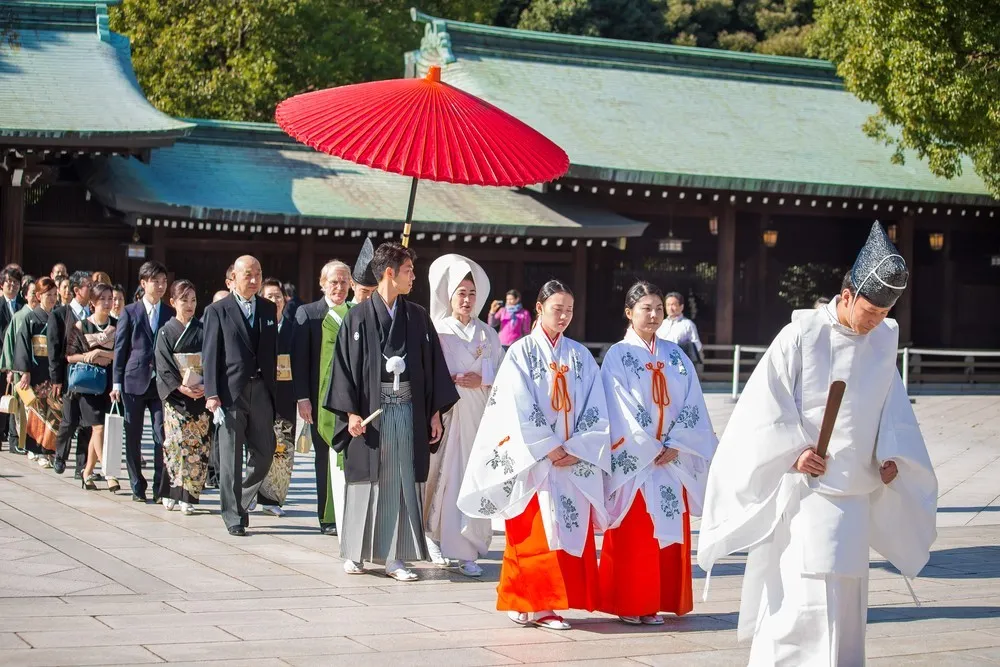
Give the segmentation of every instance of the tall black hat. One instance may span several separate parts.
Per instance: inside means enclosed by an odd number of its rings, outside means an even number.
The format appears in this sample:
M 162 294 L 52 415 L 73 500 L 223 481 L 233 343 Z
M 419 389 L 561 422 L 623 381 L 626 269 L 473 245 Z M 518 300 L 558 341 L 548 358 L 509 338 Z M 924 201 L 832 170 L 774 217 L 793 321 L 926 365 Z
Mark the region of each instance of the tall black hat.
M 353 269 L 352 276 L 354 283 L 360 286 L 372 288 L 377 287 L 378 283 L 371 268 L 371 262 L 374 256 L 374 247 L 370 238 L 366 238 Z
M 907 286 L 908 272 L 905 260 L 892 243 L 880 223 L 876 221 L 872 226 L 868 240 L 860 252 L 851 270 L 851 281 L 858 295 L 863 297 L 878 308 L 891 308 Z

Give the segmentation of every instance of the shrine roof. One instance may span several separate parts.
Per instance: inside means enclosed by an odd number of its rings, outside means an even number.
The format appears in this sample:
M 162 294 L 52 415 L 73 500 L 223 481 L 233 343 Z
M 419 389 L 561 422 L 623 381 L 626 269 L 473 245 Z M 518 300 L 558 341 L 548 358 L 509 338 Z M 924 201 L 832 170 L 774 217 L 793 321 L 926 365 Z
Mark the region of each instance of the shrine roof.
M 892 163 L 892 150 L 865 135 L 861 126 L 876 109 L 845 90 L 832 62 L 509 29 L 439 19 L 413 11 L 414 20 L 426 25 L 420 49 L 406 54 L 408 76 L 422 76 L 431 64 L 442 66 L 442 80 L 488 101 L 528 123 L 565 149 L 572 163 L 567 177 L 630 184 L 860 198 L 996 205 L 968 160 L 963 162 L 963 174 L 951 180 L 936 177 L 916 155 L 908 155 L 905 166 Z
M 401 231 L 406 209 L 411 179 L 346 162 L 294 142 L 274 124 L 197 121 L 194 132 L 171 147 L 155 149 L 149 165 L 117 157 L 98 160 L 86 184 L 102 203 L 126 214 L 127 219 L 148 218 L 231 223 L 292 225 L 350 229 Z M 414 232 L 457 233 L 512 236 L 545 236 L 571 238 L 614 238 L 640 236 L 647 225 L 605 210 L 573 204 L 573 198 L 526 189 L 490 188 L 420 181 L 414 211 Z
M 8 12 L 15 35 L 15 44 L 0 43 L 0 143 L 11 145 L 35 145 L 105 147 L 148 147 L 167 145 L 192 127 L 157 110 L 146 99 L 132 68 L 129 39 L 108 29 L 107 5 L 117 3 L 77 0 L 27 0 L 20 2 L 0 0 L 0 11 Z

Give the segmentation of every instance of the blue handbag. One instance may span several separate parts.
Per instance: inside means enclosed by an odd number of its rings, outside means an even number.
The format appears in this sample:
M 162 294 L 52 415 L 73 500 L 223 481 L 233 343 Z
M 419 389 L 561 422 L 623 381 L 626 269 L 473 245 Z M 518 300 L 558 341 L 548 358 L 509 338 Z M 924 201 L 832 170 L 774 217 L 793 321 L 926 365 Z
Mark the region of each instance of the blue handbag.
M 107 368 L 87 363 L 74 363 L 69 366 L 68 373 L 68 392 L 79 394 L 102 395 L 107 389 Z

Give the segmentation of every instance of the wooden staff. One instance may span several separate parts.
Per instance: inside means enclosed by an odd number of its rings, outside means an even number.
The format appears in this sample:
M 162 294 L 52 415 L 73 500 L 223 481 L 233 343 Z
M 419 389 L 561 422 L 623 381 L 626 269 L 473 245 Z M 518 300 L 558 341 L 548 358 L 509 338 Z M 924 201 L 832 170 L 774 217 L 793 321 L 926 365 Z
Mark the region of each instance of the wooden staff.
M 835 424 L 846 388 L 846 383 L 841 380 L 836 380 L 831 383 L 816 450 L 819 457 L 825 459 L 833 429 Z M 818 477 L 814 473 L 812 477 Z
M 378 409 L 361 422 L 361 427 L 365 427 L 382 413 L 382 408 Z

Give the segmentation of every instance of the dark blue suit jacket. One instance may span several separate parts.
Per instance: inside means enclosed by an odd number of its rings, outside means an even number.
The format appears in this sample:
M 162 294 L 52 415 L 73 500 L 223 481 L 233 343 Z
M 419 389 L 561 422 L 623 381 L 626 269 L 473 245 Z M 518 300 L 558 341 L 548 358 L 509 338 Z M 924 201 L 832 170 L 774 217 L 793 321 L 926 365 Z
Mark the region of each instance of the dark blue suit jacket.
M 113 370 L 113 383 L 121 385 L 121 390 L 125 393 L 142 396 L 149 389 L 153 376 L 155 361 L 155 340 L 145 308 L 145 304 L 141 301 L 126 306 L 123 310 L 117 326 L 115 338 Z M 161 300 L 158 325 L 162 327 L 175 315 L 174 310 Z

